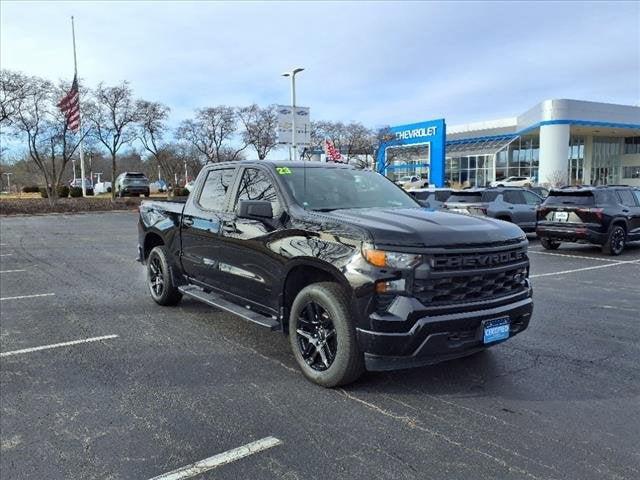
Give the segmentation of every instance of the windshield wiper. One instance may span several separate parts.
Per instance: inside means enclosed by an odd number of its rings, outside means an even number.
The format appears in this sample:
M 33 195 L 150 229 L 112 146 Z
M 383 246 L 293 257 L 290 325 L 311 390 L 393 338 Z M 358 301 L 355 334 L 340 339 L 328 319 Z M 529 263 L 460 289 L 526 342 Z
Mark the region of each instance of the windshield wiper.
M 311 209 L 312 211 L 323 212 L 330 212 L 338 209 L 336 208 L 321 208 L 317 209 Z

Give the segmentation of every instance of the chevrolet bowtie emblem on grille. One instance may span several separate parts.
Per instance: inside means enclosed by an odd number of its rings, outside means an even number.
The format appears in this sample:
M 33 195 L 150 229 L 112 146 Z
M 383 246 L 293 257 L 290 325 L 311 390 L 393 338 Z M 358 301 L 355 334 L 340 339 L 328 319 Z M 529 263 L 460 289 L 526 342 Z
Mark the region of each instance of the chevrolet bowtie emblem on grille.
M 510 263 L 526 258 L 526 254 L 524 250 L 513 250 L 511 251 L 480 254 L 458 255 L 454 256 L 438 257 L 431 259 L 432 267 L 436 269 L 440 268 L 442 269 L 464 267 L 488 267 Z

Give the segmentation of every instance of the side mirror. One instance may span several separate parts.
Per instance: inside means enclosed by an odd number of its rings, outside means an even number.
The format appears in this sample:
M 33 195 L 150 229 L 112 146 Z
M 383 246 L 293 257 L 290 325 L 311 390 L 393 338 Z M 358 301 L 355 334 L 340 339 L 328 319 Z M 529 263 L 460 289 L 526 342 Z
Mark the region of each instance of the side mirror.
M 427 200 L 414 199 L 418 202 L 416 203 L 420 204 L 423 207 L 429 207 L 429 204 Z
M 254 219 L 273 219 L 273 211 L 271 202 L 262 200 L 242 200 L 239 202 L 238 213 L 237 212 L 239 218 Z

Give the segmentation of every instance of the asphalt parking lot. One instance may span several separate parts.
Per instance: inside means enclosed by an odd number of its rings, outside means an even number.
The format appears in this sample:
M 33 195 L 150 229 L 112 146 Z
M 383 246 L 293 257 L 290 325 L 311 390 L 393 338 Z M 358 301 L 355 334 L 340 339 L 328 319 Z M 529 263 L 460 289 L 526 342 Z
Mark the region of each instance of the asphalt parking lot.
M 148 479 L 214 456 L 215 467 L 195 478 L 298 478 L 613 479 L 640 479 L 640 243 L 632 244 L 620 258 L 604 257 L 596 247 L 573 244 L 548 253 L 533 238 L 530 253 L 536 304 L 531 327 L 521 335 L 480 355 L 426 368 L 388 373 L 369 373 L 348 388 L 329 390 L 308 383 L 298 371 L 285 337 L 187 299 L 175 308 L 157 307 L 145 290 L 143 269 L 134 260 L 137 241 L 136 212 L 0 218 L 0 362 L 0 476 L 5 479 L 109 478 Z M 79 340 L 84 342 L 39 350 L 33 348 Z

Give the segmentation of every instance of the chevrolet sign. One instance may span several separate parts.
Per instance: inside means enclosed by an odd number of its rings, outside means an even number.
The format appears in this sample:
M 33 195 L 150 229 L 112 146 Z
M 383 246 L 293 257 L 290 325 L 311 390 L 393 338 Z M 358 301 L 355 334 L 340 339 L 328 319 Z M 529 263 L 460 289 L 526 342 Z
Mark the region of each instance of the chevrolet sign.
M 436 270 L 442 269 L 443 270 L 464 267 L 468 268 L 489 267 L 511 263 L 526 259 L 526 251 L 522 249 L 508 251 L 483 254 L 457 255 L 453 256 L 437 257 L 431 259 L 431 267 Z

